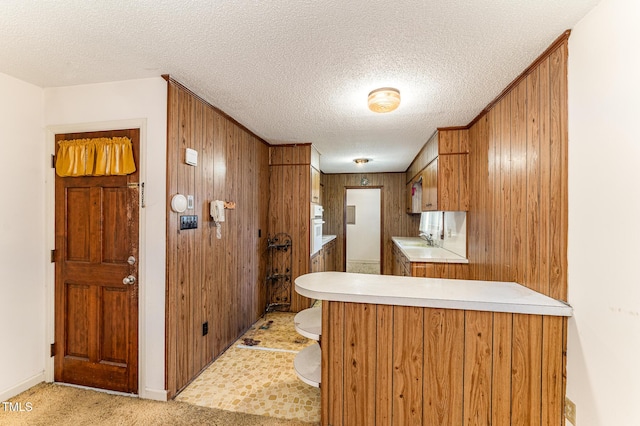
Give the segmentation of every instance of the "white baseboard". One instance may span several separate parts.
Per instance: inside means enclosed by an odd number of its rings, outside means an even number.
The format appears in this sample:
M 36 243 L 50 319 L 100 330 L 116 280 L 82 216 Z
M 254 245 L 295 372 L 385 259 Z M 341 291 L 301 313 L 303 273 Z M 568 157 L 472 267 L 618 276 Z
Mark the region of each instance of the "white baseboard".
M 167 402 L 167 391 L 163 390 L 159 390 L 147 389 L 143 390 L 138 394 L 127 393 L 105 389 L 89 387 L 80 385 L 59 382 L 55 382 L 60 385 L 72 387 L 82 389 L 105 393 L 115 395 L 125 396 L 129 397 L 145 399 Z
M 0 393 L 0 402 L 3 402 L 19 394 L 40 383 L 45 381 L 45 376 L 43 371 L 28 379 Z
M 143 389 L 145 390 L 141 391 L 139 397 L 145 399 L 160 401 L 167 401 L 167 391 L 165 390 L 149 389 Z

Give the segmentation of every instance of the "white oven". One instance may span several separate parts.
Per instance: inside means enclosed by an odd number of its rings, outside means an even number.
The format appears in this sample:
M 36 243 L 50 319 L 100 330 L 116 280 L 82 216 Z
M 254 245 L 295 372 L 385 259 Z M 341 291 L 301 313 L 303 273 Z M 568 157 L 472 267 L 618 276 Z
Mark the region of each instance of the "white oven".
M 322 247 L 323 223 L 324 225 L 323 216 L 323 210 L 322 206 L 313 204 L 312 207 L 313 216 L 311 219 L 310 240 L 311 255 L 317 253 Z

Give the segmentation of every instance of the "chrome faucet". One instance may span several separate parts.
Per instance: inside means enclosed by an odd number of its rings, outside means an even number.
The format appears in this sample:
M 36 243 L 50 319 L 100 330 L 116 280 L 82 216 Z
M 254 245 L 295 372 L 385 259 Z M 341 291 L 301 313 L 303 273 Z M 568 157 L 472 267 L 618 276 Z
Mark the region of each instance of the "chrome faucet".
M 431 234 L 420 232 L 419 235 L 419 237 L 427 241 L 427 245 L 430 246 L 434 246 L 434 241 L 431 235 Z

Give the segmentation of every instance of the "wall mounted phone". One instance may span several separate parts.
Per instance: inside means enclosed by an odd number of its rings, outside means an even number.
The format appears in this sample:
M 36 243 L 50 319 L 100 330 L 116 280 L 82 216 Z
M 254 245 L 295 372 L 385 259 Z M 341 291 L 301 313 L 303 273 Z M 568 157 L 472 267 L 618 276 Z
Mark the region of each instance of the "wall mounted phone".
M 210 203 L 210 214 L 213 219 L 215 223 L 225 222 L 224 201 L 216 200 Z

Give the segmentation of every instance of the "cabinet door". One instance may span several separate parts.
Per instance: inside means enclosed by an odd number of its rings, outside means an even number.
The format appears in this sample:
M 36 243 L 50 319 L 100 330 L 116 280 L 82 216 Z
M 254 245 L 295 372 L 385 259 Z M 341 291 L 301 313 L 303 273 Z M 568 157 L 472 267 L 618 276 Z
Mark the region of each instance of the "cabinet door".
M 398 248 L 394 244 L 393 251 L 394 262 L 393 269 L 393 275 L 402 276 L 410 276 L 409 267 L 409 261 Z
M 422 172 L 422 211 L 433 211 L 438 210 L 438 202 L 437 204 L 438 196 L 438 160 L 436 157 Z
M 321 262 L 323 254 L 322 250 L 312 256 L 311 259 L 311 272 L 322 272 L 322 262 Z
M 393 275 L 402 275 L 400 265 L 400 261 L 399 254 L 397 246 L 396 247 L 394 243 L 393 250 L 393 261 L 394 259 L 393 267 Z
M 448 154 L 439 156 L 438 174 L 439 178 L 438 183 L 438 206 L 439 210 L 455 211 L 467 211 L 469 203 L 468 178 L 468 154 Z
M 311 168 L 311 202 L 316 203 L 320 203 L 320 172 L 312 166 Z
M 336 271 L 335 252 L 335 246 L 336 244 L 334 239 L 323 248 L 324 254 L 324 271 Z

